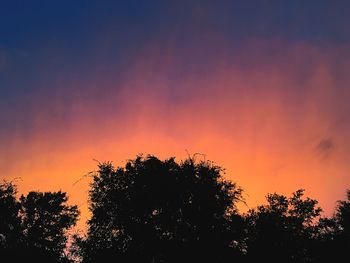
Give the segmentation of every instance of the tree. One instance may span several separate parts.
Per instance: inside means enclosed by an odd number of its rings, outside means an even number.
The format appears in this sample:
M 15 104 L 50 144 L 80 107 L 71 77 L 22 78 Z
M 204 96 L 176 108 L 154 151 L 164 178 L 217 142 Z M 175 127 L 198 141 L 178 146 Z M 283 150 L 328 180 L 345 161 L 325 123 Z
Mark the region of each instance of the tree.
M 256 209 L 250 210 L 246 216 L 248 233 L 247 240 L 247 258 L 249 262 L 254 262 L 260 260 L 270 262 L 310 262 L 314 260 L 311 249 L 314 244 L 314 237 L 316 230 L 316 219 L 319 217 L 321 210 L 317 205 L 317 201 L 309 198 L 303 199 L 304 190 L 297 190 L 289 199 L 285 196 L 274 193 L 267 196 L 267 200 L 268 204 L 259 206 Z
M 347 190 L 347 199 L 338 201 L 337 204 L 334 215 L 329 218 L 321 218 L 318 228 L 319 229 L 318 236 L 318 245 L 315 249 L 315 254 L 320 262 L 332 261 L 343 262 L 348 256 L 350 248 L 350 190 Z
M 343 236 L 347 239 L 350 240 L 350 190 L 347 190 L 347 200 L 338 201 L 338 206 L 337 204 L 336 212 L 334 217 L 337 223 L 338 224 Z
M 16 198 L 17 189 L 15 185 L 11 183 L 5 182 L 0 185 L 0 248 L 4 249 L 7 248 L 12 248 L 17 246 L 22 238 L 21 225 L 21 219 L 19 215 L 20 208 L 20 204 Z
M 44 263 L 64 261 L 63 250 L 66 245 L 66 231 L 75 224 L 79 213 L 76 206 L 71 206 L 67 205 L 67 197 L 65 193 L 59 192 L 31 192 L 25 196 L 22 195 L 18 201 L 16 196 L 17 192 L 16 184 L 5 182 L 0 185 L 0 261 L 9 262 L 46 262 Z
M 75 225 L 79 214 L 77 207 L 66 204 L 68 199 L 66 193 L 60 191 L 58 192 L 30 192 L 25 196 L 22 195 L 20 199 L 21 205 L 22 224 L 26 247 L 40 249 L 50 254 L 54 258 L 59 259 L 63 257 L 63 252 L 66 246 L 67 239 L 66 232 L 68 229 Z
M 128 161 L 125 166 L 116 168 L 110 163 L 100 163 L 98 172 L 94 175 L 89 194 L 90 206 L 92 217 L 88 223 L 88 235 L 82 246 L 82 253 L 85 262 L 104 262 L 110 257 L 126 262 L 189 262 L 211 261 L 222 262 L 225 257 L 238 257 L 240 240 L 244 230 L 242 218 L 237 214 L 236 203 L 242 199 L 242 190 L 233 183 L 222 178 L 223 169 L 208 161 L 195 162 L 194 158 L 189 158 L 182 162 L 178 163 L 172 158 L 162 161 L 153 156 L 143 157 L 139 155 L 136 159 Z

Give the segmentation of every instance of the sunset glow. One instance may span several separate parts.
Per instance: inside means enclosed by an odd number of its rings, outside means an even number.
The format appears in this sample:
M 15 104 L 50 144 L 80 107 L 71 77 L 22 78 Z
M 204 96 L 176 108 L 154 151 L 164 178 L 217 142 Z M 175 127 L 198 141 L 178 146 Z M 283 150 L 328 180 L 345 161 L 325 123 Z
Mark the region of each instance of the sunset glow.
M 0 122 L 0 173 L 1 179 L 16 181 L 21 194 L 33 190 L 62 190 L 68 193 L 71 203 L 78 204 L 82 211 L 82 222 L 88 218 L 87 208 L 88 172 L 96 170 L 97 161 L 112 161 L 116 166 L 139 154 L 153 154 L 162 158 L 174 156 L 178 159 L 186 158 L 188 154 L 202 153 L 196 157 L 212 160 L 226 169 L 226 177 L 244 188 L 248 208 L 263 202 L 266 193 L 277 192 L 287 194 L 304 187 L 308 195 L 319 200 L 326 213 L 333 211 L 336 201 L 342 198 L 350 183 L 350 139 L 350 74 L 350 54 L 348 38 L 340 42 L 336 37 L 301 37 L 277 30 L 269 35 L 254 30 L 243 35 L 244 25 L 237 31 L 239 18 L 232 20 L 226 11 L 195 1 L 177 6 L 173 9 L 157 10 L 141 7 L 131 10 L 132 16 L 140 16 L 136 22 L 130 17 L 116 18 L 104 9 L 90 22 L 86 9 L 75 21 L 72 14 L 67 18 L 73 25 L 55 25 L 50 29 L 37 24 L 37 39 L 31 38 L 23 43 L 24 32 L 18 32 L 17 47 L 9 48 L 5 40 L 0 45 L 1 103 Z M 221 10 L 228 20 L 217 21 L 217 13 Z M 348 19 L 339 23 L 350 25 Z M 83 31 L 79 38 L 73 34 Z M 273 27 L 274 21 L 264 25 Z M 69 27 L 69 33 L 60 32 Z M 252 21 L 258 26 L 260 19 Z M 143 25 L 148 19 L 154 22 Z

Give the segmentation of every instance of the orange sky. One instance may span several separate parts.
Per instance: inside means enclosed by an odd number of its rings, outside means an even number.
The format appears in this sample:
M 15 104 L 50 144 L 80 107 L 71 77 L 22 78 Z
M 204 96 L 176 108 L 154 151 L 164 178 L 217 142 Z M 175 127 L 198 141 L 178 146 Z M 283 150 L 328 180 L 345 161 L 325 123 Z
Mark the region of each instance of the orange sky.
M 71 203 L 78 204 L 82 212 L 82 222 L 87 219 L 87 194 L 89 178 L 78 180 L 97 167 L 96 159 L 100 161 L 113 161 L 115 165 L 123 164 L 127 159 L 135 157 L 137 153 L 153 154 L 162 158 L 175 156 L 179 159 L 186 158 L 187 153 L 201 153 L 226 169 L 226 178 L 233 180 L 245 189 L 248 207 L 252 207 L 264 201 L 265 194 L 276 191 L 287 195 L 299 188 L 305 188 L 307 195 L 318 199 L 327 213 L 331 213 L 337 199 L 342 199 L 350 183 L 349 170 L 350 157 L 349 124 L 347 120 L 350 77 L 344 70 L 349 64 L 349 53 L 345 47 L 315 48 L 305 43 L 287 44 L 277 40 L 267 41 L 252 39 L 235 54 L 230 54 L 221 41 L 217 53 L 205 58 L 206 64 L 200 66 L 200 51 L 193 68 L 194 62 L 186 59 L 186 52 L 179 54 L 169 41 L 162 46 L 151 44 L 135 53 L 132 61 L 123 71 L 120 80 L 116 81 L 112 78 L 104 78 L 102 63 L 97 62 L 92 76 L 76 76 L 45 80 L 56 88 L 51 97 L 35 101 L 31 109 L 35 114 L 30 131 L 24 136 L 22 131 L 14 131 L 0 150 L 0 173 L 8 180 L 15 179 L 22 194 L 30 190 L 67 190 Z M 70 104 L 65 103 L 65 90 L 70 90 Z M 107 91 L 99 93 L 98 86 L 108 87 Z M 84 91 L 74 88 L 82 85 L 86 87 Z M 43 68 L 43 80 L 46 73 Z

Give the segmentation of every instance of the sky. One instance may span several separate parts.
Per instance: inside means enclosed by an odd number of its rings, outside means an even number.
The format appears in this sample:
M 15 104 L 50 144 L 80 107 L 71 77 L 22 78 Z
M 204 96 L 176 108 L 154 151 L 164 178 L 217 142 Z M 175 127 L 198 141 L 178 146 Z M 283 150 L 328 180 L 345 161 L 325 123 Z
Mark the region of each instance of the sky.
M 180 160 L 197 153 L 196 157 L 210 159 L 227 170 L 225 176 L 244 188 L 248 208 L 262 203 L 266 194 L 276 192 L 288 195 L 300 188 L 304 188 L 308 196 L 318 199 L 326 214 L 332 213 L 337 200 L 345 198 L 345 190 L 350 187 L 350 15 L 350 0 L 228 1 L 185 0 L 181 1 L 116 1 L 68 0 L 54 1 L 0 0 L 0 180 L 14 180 L 18 185 L 20 195 L 31 190 L 47 191 L 62 190 L 67 192 L 72 203 L 78 204 L 82 211 L 82 221 L 87 220 L 88 173 L 97 169 L 98 162 L 111 161 L 116 165 L 121 165 L 138 154 L 153 154 L 162 158 L 174 156 Z

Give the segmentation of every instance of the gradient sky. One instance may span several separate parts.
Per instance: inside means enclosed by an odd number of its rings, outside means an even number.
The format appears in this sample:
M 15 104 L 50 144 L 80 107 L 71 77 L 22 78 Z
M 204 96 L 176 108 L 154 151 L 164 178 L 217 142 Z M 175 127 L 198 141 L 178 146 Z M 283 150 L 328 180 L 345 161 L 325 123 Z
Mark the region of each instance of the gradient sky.
M 74 203 L 78 204 L 83 211 L 82 220 L 86 219 L 88 179 L 82 176 L 96 169 L 97 161 L 113 161 L 117 166 L 139 153 L 154 154 L 162 158 L 173 156 L 183 159 L 190 153 L 203 153 L 209 159 L 226 168 L 226 177 L 235 181 L 246 190 L 247 203 L 251 207 L 262 201 L 268 192 L 290 193 L 299 188 L 305 188 L 308 195 L 318 199 L 326 212 L 330 214 L 337 200 L 344 198 L 345 190 L 350 186 L 350 1 L 333 0 L 209 1 L 204 0 L 192 1 L 93 1 L 85 0 L 35 1 L 0 0 L 0 178 L 17 181 L 21 194 L 31 190 L 66 190 Z

